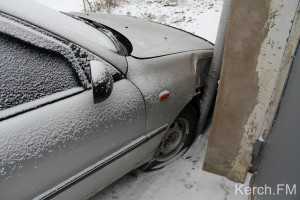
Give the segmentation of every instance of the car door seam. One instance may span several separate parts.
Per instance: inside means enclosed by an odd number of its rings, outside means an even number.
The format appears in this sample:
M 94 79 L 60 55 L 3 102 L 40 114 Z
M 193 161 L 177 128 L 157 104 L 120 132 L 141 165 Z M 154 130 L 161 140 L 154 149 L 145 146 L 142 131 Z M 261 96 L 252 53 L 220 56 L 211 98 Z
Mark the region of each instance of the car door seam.
M 144 105 L 145 117 L 145 129 L 148 130 L 147 124 L 148 116 L 147 118 L 147 113 L 146 100 L 141 90 L 134 82 L 127 78 L 127 79 L 139 92 L 142 97 Z
M 32 199 L 35 200 L 48 200 L 53 198 L 64 191 L 93 174 L 97 172 L 115 161 L 122 157 L 131 152 L 142 145 L 158 135 L 161 134 L 167 130 L 168 126 L 168 124 L 166 124 L 154 130 L 149 132 L 149 133 L 138 138 L 122 148 L 105 158 L 92 165 L 81 171 L 80 172 L 61 183 L 48 190 L 42 194 Z

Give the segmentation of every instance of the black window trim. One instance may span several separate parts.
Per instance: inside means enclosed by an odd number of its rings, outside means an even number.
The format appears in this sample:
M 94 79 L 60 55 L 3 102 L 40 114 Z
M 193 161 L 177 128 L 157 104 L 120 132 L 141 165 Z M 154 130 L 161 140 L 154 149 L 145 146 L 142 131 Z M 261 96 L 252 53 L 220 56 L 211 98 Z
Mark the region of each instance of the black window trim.
M 33 100 L 29 102 L 20 104 L 0 111 L 0 122 L 13 117 L 39 108 L 48 105 L 79 94 L 83 92 L 91 89 L 91 81 L 87 75 L 85 80 L 88 82 L 88 86 L 85 87 L 81 85 L 81 86 L 54 93 L 43 97 L 38 99 Z M 64 39 L 60 37 L 47 32 L 40 28 L 36 29 L 36 27 L 30 26 L 28 24 L 24 25 L 20 20 L 15 20 L 14 17 L 7 16 L 0 12 L 0 16 L 8 19 L 13 21 L 18 24 L 23 26 L 28 27 L 35 32 L 36 31 L 44 36 L 53 38 L 55 40 L 64 44 L 69 43 L 69 46 L 73 45 L 78 49 L 86 52 L 92 56 L 97 60 L 100 60 L 104 62 L 111 67 L 118 73 L 114 75 L 115 82 L 121 80 L 125 77 L 123 73 L 118 70 L 115 66 L 96 55 L 78 45 Z M 76 57 L 74 51 L 70 48 L 70 52 Z M 17 38 L 25 42 L 24 38 Z M 77 71 L 75 70 L 73 71 L 79 76 Z M 67 59 L 65 56 L 58 52 L 58 53 Z M 83 68 L 80 69 L 84 72 Z M 2 32 L 6 35 L 7 33 Z M 38 46 L 40 48 L 44 48 L 39 46 Z M 37 45 L 32 44 L 35 46 Z
M 81 87 L 76 87 L 74 88 L 69 89 L 59 92 L 45 96 L 39 99 L 36 99 L 26 103 L 20 104 L 4 110 L 0 111 L 0 122 L 16 116 L 42 107 L 48 105 L 52 104 L 59 101 L 75 96 L 87 90 Z
M 88 81 L 88 86 L 84 87 L 81 82 L 80 86 L 71 88 L 42 97 L 41 98 L 32 100 L 32 101 L 13 106 L 13 107 L 5 109 L 0 111 L 0 122 L 2 121 L 13 117 L 39 108 L 59 101 L 79 94 L 87 90 L 91 89 L 90 82 L 90 81 L 87 76 L 86 79 L 87 83 Z M 24 25 L 24 32 L 29 30 L 25 30 L 26 28 L 30 28 L 33 32 L 29 34 L 35 34 L 34 32 L 38 33 L 47 38 L 48 37 L 52 38 L 57 41 L 57 44 L 60 45 L 60 43 L 65 44 L 65 42 L 61 40 L 57 37 L 54 37 L 42 31 L 36 29 L 27 25 L 22 24 L 21 22 L 10 18 L 9 16 L 3 15 L 3 13 L 0 13 L 0 16 L 12 21 L 13 22 L 21 26 L 21 29 Z M 25 40 L 28 38 L 16 37 L 6 32 L 4 32 L 0 30 L 1 33 L 6 34 L 19 39 L 25 42 L 29 42 Z M 73 69 L 77 77 L 79 76 L 77 70 Z M 69 59 L 65 57 L 65 56 L 58 52 L 56 52 L 63 56 L 66 60 L 70 60 Z M 39 48 L 46 49 L 37 45 L 33 44 L 31 45 L 36 46 Z M 71 54 L 72 53 L 75 57 L 75 53 L 70 49 L 69 48 Z M 68 43 L 72 44 L 71 42 Z M 84 69 L 81 70 L 84 71 Z M 13 26 L 15 25 L 10 25 Z

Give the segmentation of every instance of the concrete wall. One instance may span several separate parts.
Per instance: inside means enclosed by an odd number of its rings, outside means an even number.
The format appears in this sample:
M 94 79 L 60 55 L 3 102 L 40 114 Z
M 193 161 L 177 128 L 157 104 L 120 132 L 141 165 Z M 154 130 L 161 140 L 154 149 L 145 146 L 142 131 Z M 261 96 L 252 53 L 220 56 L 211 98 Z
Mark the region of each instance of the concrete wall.
M 276 195 L 270 195 L 269 193 L 257 194 L 255 199 L 260 200 L 296 200 L 300 199 L 300 195 L 297 186 L 300 186 L 300 175 L 299 171 L 300 167 L 300 161 L 298 157 L 300 154 L 299 141 L 300 143 L 300 136 L 299 132 L 300 126 L 299 120 L 300 112 L 300 108 L 299 104 L 300 100 L 300 94 L 299 90 L 300 82 L 300 50 L 298 46 L 297 52 L 284 93 L 276 120 L 270 134 L 267 142 L 261 155 L 261 162 L 257 173 L 254 177 L 254 186 L 264 186 L 266 185 L 272 188 Z M 291 191 L 294 185 L 296 186 L 296 194 Z M 277 187 L 282 187 L 282 189 L 277 193 Z M 291 193 L 284 187 L 289 187 Z M 278 184 L 286 184 L 288 185 L 281 186 Z
M 240 182 L 244 181 L 248 170 L 251 165 L 253 146 L 255 142 L 259 137 L 266 136 L 270 129 L 284 86 L 294 52 L 296 48 L 295 41 L 296 36 L 290 33 L 296 29 L 294 20 L 295 18 L 299 0 L 233 0 L 231 10 L 230 22 L 228 26 L 225 41 L 223 63 L 220 83 L 212 127 L 209 137 L 209 141 L 206 161 L 204 165 L 204 169 L 227 177 L 232 180 Z

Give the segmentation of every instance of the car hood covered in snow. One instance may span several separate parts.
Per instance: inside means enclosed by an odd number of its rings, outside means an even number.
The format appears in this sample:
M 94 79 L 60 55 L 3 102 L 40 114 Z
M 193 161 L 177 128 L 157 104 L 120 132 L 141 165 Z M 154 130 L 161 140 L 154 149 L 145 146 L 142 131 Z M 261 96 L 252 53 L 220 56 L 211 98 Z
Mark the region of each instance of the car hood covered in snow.
M 93 13 L 87 15 L 79 13 L 71 13 L 73 14 L 92 21 L 99 23 L 112 29 L 118 32 L 127 38 L 131 42 L 133 49 L 131 56 L 138 58 L 148 58 L 155 57 L 177 53 L 182 52 L 194 50 L 205 49 L 205 50 L 213 48 L 213 45 L 207 41 L 190 33 L 171 27 L 157 23 L 147 21 L 131 17 L 118 15 L 113 15 Z

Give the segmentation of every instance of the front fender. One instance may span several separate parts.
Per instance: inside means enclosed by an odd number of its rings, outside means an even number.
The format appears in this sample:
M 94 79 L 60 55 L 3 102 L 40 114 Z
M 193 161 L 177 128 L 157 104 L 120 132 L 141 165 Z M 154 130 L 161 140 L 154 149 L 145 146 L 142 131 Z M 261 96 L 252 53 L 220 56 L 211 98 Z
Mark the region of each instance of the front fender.
M 197 93 L 197 89 L 199 86 L 199 81 L 200 77 L 199 72 L 203 71 L 201 68 L 206 66 L 199 66 L 200 60 L 206 60 L 211 58 L 212 54 L 212 50 L 200 50 L 196 51 L 192 51 L 176 54 L 148 59 L 137 59 L 132 57 L 128 57 L 128 62 L 129 68 L 127 76 L 141 91 L 145 100 L 146 108 L 147 130 L 151 130 L 164 124 L 171 124 L 174 120 L 183 109 L 193 98 Z M 162 103 L 159 98 L 162 91 L 170 91 L 170 97 Z

